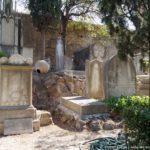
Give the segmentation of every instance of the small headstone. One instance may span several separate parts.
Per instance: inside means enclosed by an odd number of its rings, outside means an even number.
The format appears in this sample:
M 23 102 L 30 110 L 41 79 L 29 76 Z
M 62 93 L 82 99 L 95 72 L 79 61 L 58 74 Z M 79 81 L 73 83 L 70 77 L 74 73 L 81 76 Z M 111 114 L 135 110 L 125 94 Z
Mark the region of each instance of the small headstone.
M 105 98 L 104 86 L 104 82 L 103 67 L 103 63 L 96 59 L 95 60 L 89 61 L 86 62 L 86 95 L 88 98 L 92 98 L 99 99 L 101 100 Z
M 113 56 L 112 59 L 110 59 L 106 66 L 106 75 L 107 95 L 108 97 L 113 96 L 119 96 L 123 95 L 125 96 L 134 95 L 135 93 L 135 89 L 136 73 L 133 61 L 132 60 L 129 56 L 126 61 L 120 60 L 117 56 Z
M 34 119 L 30 118 L 24 118 L 22 119 L 9 119 L 4 121 L 4 135 L 10 135 L 17 134 L 28 133 L 32 133 L 33 131 L 33 124 L 32 120 Z

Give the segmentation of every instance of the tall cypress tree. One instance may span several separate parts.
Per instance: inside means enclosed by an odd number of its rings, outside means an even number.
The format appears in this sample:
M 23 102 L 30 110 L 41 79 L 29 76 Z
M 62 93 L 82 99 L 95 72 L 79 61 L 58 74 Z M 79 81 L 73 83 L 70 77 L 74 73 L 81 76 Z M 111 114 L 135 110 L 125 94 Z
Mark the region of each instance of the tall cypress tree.
M 28 5 L 29 11 L 30 9 L 30 14 L 31 14 L 34 27 L 35 27 L 41 32 L 42 50 L 42 59 L 46 58 L 45 57 L 45 34 L 48 30 L 49 28 L 52 23 L 53 22 L 60 19 L 61 2 L 61 0 L 29 0 Z

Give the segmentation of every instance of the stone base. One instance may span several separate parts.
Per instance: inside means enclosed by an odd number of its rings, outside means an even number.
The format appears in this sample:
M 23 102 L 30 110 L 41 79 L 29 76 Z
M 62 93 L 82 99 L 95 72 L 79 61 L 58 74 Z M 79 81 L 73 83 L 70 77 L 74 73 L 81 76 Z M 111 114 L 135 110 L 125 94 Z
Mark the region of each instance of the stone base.
M 5 107 L 5 109 L 1 107 L 0 112 L 0 134 L 4 134 L 4 129 L 5 127 L 4 122 L 7 120 L 16 120 L 16 121 L 20 119 L 25 119 L 30 118 L 32 119 L 33 129 L 34 132 L 40 130 L 40 127 L 49 125 L 53 123 L 52 118 L 50 112 L 41 110 L 36 110 L 36 108 L 32 107 L 18 107 L 21 109 L 15 109 L 15 107 Z
M 26 118 L 18 119 L 14 118 L 16 119 L 10 119 L 4 120 L 4 135 L 11 135 L 18 134 L 29 133 L 33 133 L 33 122 L 32 118 Z
M 94 99 L 90 99 L 83 97 L 79 96 L 76 96 L 72 97 L 63 97 L 61 101 L 61 105 L 77 113 L 81 116 L 85 115 L 89 115 L 101 113 L 105 113 L 109 111 L 108 110 L 107 107 L 105 103 Z
M 0 122 L 2 122 L 6 119 L 21 118 L 31 118 L 35 119 L 36 117 L 36 108 L 32 107 L 28 107 L 29 106 L 25 107 L 18 107 L 18 109 L 17 109 L 10 107 L 0 108 Z
M 32 107 L 25 106 L 21 107 L 20 107 L 16 109 L 13 107 L 8 107 L 2 108 L 1 106 L 0 111 L 0 134 L 4 134 L 4 128 L 5 128 L 4 124 L 5 120 L 18 119 L 31 118 L 33 122 L 33 131 L 38 131 L 40 126 L 40 122 L 37 118 L 36 108 Z

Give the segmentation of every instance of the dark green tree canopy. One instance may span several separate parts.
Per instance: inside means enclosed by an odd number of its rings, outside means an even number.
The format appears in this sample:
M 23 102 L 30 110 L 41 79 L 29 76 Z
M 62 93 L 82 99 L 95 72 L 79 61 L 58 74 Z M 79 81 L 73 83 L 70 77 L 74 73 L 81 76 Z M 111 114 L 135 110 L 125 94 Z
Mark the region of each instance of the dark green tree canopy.
M 148 51 L 150 47 L 150 34 L 149 30 L 150 26 L 150 0 L 99 0 L 99 6 L 102 17 L 102 21 L 106 23 L 108 26 L 111 34 L 117 37 L 117 45 L 119 49 L 118 53 L 122 58 L 126 56 L 126 54 L 130 54 L 132 56 L 137 52 L 141 51 L 143 53 Z M 134 28 L 134 30 L 131 30 L 130 28 L 131 24 Z
M 39 31 L 45 30 L 46 31 L 55 19 L 56 20 L 60 20 L 60 14 L 61 4 L 61 0 L 29 0 L 28 7 L 30 11 L 31 16 L 32 16 L 33 23 L 36 28 L 38 28 Z

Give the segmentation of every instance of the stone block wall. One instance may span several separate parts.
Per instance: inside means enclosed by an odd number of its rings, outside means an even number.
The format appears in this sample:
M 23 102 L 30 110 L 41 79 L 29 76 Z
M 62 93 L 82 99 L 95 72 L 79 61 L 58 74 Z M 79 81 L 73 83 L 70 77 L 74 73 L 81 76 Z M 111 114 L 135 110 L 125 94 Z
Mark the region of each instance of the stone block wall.
M 67 58 L 65 59 L 69 60 L 69 63 L 71 63 L 74 53 L 85 49 L 89 50 L 94 43 L 98 43 L 97 48 L 103 50 L 104 48 L 106 52 L 102 52 L 107 56 L 102 56 L 104 57 L 108 57 L 113 54 L 113 55 L 116 54 L 117 51 L 115 45 L 114 47 L 113 40 L 111 39 L 104 39 L 101 37 L 96 37 L 92 36 L 89 32 L 85 30 L 81 30 L 72 28 L 73 29 L 68 29 L 67 33 L 67 37 L 66 39 L 67 47 L 66 54 L 65 54 Z M 41 45 L 41 33 L 37 31 L 37 29 L 33 27 L 32 20 L 32 18 L 28 15 L 24 15 L 22 19 L 23 29 L 23 46 L 26 47 L 32 48 L 33 46 L 33 56 L 34 62 L 35 62 L 40 59 L 41 59 L 42 46 Z M 55 67 L 55 55 L 56 41 L 59 34 L 59 30 L 57 28 L 51 27 L 47 33 L 46 34 L 46 57 L 51 59 L 52 65 L 52 67 Z M 92 58 L 92 54 L 90 54 L 90 58 Z
M 136 95 L 143 96 L 149 96 L 150 88 L 150 75 L 139 75 L 137 76 L 136 89 Z

